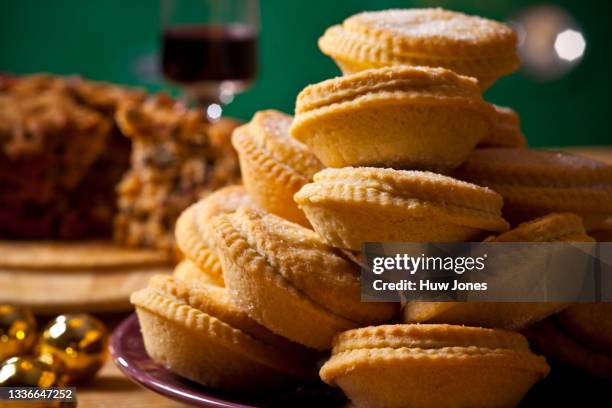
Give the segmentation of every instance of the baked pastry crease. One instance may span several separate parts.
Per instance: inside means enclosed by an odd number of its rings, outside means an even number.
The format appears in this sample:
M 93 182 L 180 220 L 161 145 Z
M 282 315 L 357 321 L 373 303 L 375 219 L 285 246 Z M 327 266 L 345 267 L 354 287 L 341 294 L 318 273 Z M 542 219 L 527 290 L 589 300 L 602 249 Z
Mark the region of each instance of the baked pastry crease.
M 420 169 L 446 171 L 459 165 L 479 142 L 494 130 L 495 112 L 491 105 L 483 101 L 476 81 L 443 68 L 400 66 L 368 70 L 347 76 L 334 78 L 305 87 L 297 97 L 295 115 L 291 130 L 293 136 L 310 147 L 313 153 L 328 167 L 365 166 Z
M 374 326 L 351 330 L 340 334 L 334 340 L 331 358 L 321 367 L 320 376 L 326 383 L 341 387 L 356 407 L 433 407 L 460 406 L 481 407 L 515 406 L 532 385 L 546 376 L 550 370 L 544 358 L 531 353 L 525 338 L 518 333 L 500 330 L 461 326 L 423 324 L 425 325 L 394 325 Z
M 582 339 L 580 331 L 574 333 L 571 325 L 566 326 L 562 321 L 555 316 L 552 316 L 547 319 L 536 323 L 528 328 L 525 333 L 534 347 L 548 357 L 579 369 L 595 376 L 612 379 L 612 358 L 609 348 L 607 352 L 602 352 L 601 349 L 593 348 L 589 345 L 589 338 Z
M 558 318 L 560 322 L 564 327 L 584 344 L 591 349 L 602 353 L 612 355 L 612 303 L 603 303 L 579 303 L 573 304 L 559 314 Z
M 501 217 L 502 198 L 491 190 L 440 175 L 428 172 L 370 168 L 356 168 L 349 167 L 340 169 L 326 169 L 316 174 L 313 182 L 304 186 L 293 198 L 303 210 L 314 228 L 329 244 L 339 248 L 358 251 L 364 242 L 459 242 L 477 239 L 492 231 L 503 232 L 509 227 Z
M 194 275 L 223 287 L 223 280 L 221 264 L 211 248 L 209 242 L 209 233 L 207 229 L 208 222 L 212 217 L 220 214 L 232 212 L 244 205 L 254 205 L 242 186 L 229 186 L 218 190 L 192 205 L 183 211 L 176 222 L 175 237 L 177 246 L 194 267 L 200 270 L 200 274 Z M 192 275 L 185 264 L 182 269 L 187 275 Z
M 494 327 L 518 330 L 560 311 L 567 307 L 569 303 L 565 302 L 408 302 L 403 309 L 403 322 L 414 323 L 420 322 L 460 324 L 485 327 Z M 488 242 L 593 242 L 592 238 L 587 235 L 580 217 L 570 213 L 554 213 L 522 224 L 511 230 L 486 240 Z
M 323 53 L 333 58 L 345 75 L 371 68 L 400 65 L 445 67 L 461 74 L 478 78 L 482 89 L 487 89 L 497 78 L 515 71 L 520 63 L 517 53 L 517 37 L 511 28 L 502 23 L 478 17 L 436 8 L 437 9 L 397 9 L 360 13 L 346 19 L 342 24 L 329 27 L 319 41 L 319 47 Z
M 493 189 L 504 197 L 503 216 L 514 225 L 552 212 L 572 212 L 582 216 L 587 230 L 605 220 L 612 212 L 612 165 L 585 157 L 562 152 L 525 149 L 495 148 L 476 149 L 468 158 L 453 174 L 457 178 Z
M 359 267 L 345 259 L 329 246 L 313 231 L 259 210 L 244 207 L 232 214 L 212 218 L 210 228 L 212 245 L 222 264 L 225 283 L 235 303 L 259 323 L 276 333 L 301 344 L 317 349 L 329 349 L 334 334 L 359 325 L 389 319 L 396 311 L 395 305 L 384 303 L 364 303 L 360 301 Z
M 527 141 L 520 128 L 520 119 L 518 114 L 511 108 L 493 105 L 494 111 L 494 123 L 492 131 L 488 134 L 478 143 L 478 147 L 495 147 L 518 148 L 523 148 L 527 147 Z
M 291 137 L 289 130 L 292 121 L 292 117 L 281 112 L 272 110 L 257 112 L 249 123 L 238 128 L 233 133 L 232 142 L 239 155 L 242 176 L 245 187 L 257 205 L 269 212 L 305 226 L 309 225 L 302 211 L 298 208 L 293 200 L 293 195 L 305 184 L 312 180 L 312 176 L 324 167 L 319 160 L 310 152 L 306 146 Z
M 257 391 L 262 388 L 277 387 L 300 378 L 309 378 L 311 368 L 309 359 L 313 356 L 299 346 L 273 334 L 252 320 L 231 302 L 225 288 L 160 275 L 152 278 L 148 287 L 132 294 L 131 301 L 136 307 L 147 352 L 155 360 L 181 376 L 208 386 L 229 390 Z

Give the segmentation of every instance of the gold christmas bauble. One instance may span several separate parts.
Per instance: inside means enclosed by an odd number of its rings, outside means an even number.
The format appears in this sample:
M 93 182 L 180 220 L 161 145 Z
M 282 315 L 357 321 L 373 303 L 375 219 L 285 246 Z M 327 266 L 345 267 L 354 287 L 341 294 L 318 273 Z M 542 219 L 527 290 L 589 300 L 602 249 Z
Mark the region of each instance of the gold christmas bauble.
M 29 309 L 11 304 L 0 304 L 0 362 L 10 357 L 28 353 L 31 349 L 36 337 L 36 322 L 32 313 Z
M 57 385 L 57 375 L 50 365 L 30 356 L 26 357 L 22 356 L 17 356 L 5 360 L 0 366 L 0 387 L 32 387 L 49 388 Z
M 50 364 L 61 374 L 60 381 L 65 384 L 76 384 L 86 382 L 92 379 L 105 362 L 108 352 L 108 331 L 102 322 L 91 315 L 83 314 L 65 314 L 57 317 L 46 326 L 39 343 L 39 355 L 41 360 Z
M 35 387 L 46 388 L 60 386 L 57 382 L 58 378 L 51 366 L 31 356 L 18 356 L 7 359 L 0 366 L 0 387 Z M 61 402 L 47 401 L 20 401 L 14 400 L 7 404 L 7 407 L 14 408 L 58 408 L 62 406 Z M 3 406 L 0 401 L 0 406 Z

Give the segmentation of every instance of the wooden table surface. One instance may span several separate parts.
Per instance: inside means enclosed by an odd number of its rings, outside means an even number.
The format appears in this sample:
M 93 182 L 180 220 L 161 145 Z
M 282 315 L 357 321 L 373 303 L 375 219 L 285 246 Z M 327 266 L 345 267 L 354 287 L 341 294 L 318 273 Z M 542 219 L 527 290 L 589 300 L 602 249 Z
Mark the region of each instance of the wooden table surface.
M 84 387 L 78 387 L 77 392 L 78 408 L 184 408 L 189 406 L 174 401 L 138 386 L 122 374 L 109 357 L 109 359 L 106 364 L 91 385 Z
M 172 401 L 162 396 L 140 387 L 124 376 L 109 358 L 106 364 L 91 385 L 77 388 L 78 408 L 120 408 L 124 407 L 135 408 L 185 408 L 187 405 Z M 571 151 L 612 163 L 612 148 L 576 148 Z M 115 325 L 122 316 L 114 316 L 108 319 L 101 316 L 111 326 Z
M 186 408 L 190 405 L 179 403 L 141 387 L 123 375 L 112 360 L 110 353 L 107 362 L 93 381 L 89 384 L 77 387 L 77 408 Z M 112 330 L 131 313 L 114 313 L 112 314 L 96 314 L 97 317 L 104 321 L 108 328 Z M 46 324 L 47 317 L 43 317 L 38 321 L 42 325 Z

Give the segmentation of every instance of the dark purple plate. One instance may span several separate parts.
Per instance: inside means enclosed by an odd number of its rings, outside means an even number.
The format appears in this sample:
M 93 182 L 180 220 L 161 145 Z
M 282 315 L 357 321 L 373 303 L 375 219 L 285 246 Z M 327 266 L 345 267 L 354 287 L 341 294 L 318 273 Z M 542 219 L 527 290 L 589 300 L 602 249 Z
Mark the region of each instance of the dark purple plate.
M 117 327 L 111 337 L 111 353 L 115 362 L 119 368 L 127 377 L 144 387 L 174 400 L 200 407 L 229 408 L 285 407 L 340 407 L 345 400 L 336 390 L 321 384 L 306 384 L 286 390 L 278 390 L 265 396 L 241 395 L 229 395 L 213 389 L 208 388 L 175 375 L 164 367 L 150 359 L 145 350 L 138 320 L 136 314 L 132 314 Z

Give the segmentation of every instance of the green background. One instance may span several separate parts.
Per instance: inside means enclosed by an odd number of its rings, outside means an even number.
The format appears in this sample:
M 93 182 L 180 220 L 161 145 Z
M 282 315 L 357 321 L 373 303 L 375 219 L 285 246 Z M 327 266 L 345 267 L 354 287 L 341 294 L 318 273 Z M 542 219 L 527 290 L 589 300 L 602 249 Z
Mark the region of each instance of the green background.
M 42 71 L 64 74 L 78 73 L 90 78 L 145 86 L 151 90 L 168 89 L 155 70 L 160 30 L 158 0 L 112 0 L 98 1 L 76 0 L 1 0 L 0 5 L 0 71 L 23 73 Z M 316 43 L 325 28 L 356 12 L 394 7 L 423 7 L 438 6 L 506 21 L 534 2 L 501 0 L 465 1 L 319 0 L 299 1 L 277 0 L 261 0 L 260 74 L 256 83 L 249 91 L 239 96 L 226 110 L 228 114 L 247 119 L 258 109 L 275 108 L 292 113 L 296 94 L 306 85 L 338 74 L 338 70 L 330 59 L 320 53 Z M 532 146 L 592 145 L 612 143 L 607 121 L 611 117 L 609 99 L 612 92 L 609 70 L 611 59 L 609 42 L 612 36 L 609 19 L 612 14 L 612 1 L 558 1 L 581 25 L 588 44 L 583 61 L 573 70 L 559 80 L 546 82 L 534 80 L 521 71 L 500 80 L 484 96 L 492 102 L 513 107 L 521 114 L 524 131 Z

